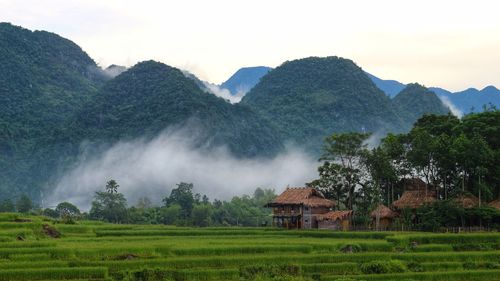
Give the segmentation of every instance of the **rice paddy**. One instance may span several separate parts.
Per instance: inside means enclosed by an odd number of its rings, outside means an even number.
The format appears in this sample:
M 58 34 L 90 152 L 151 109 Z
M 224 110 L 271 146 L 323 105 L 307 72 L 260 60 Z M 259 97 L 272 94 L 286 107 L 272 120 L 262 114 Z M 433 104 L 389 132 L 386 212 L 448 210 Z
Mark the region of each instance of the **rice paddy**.
M 15 214 L 0 214 L 0 280 L 126 280 L 130 281 L 167 280 L 183 281 L 194 280 L 292 280 L 296 281 L 315 280 L 383 280 L 387 281 L 394 280 L 500 280 L 500 233 L 449 234 L 380 232 L 340 232 L 313 230 L 291 231 L 272 228 L 187 228 L 157 225 L 118 225 L 89 221 L 78 222 L 72 225 L 58 224 L 42 217 L 21 217 Z

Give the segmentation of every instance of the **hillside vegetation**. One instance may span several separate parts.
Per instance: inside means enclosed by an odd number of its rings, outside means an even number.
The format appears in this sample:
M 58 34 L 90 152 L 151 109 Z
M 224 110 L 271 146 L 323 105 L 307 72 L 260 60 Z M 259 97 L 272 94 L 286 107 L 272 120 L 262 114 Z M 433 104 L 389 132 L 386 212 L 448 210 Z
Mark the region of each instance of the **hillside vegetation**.
M 302 59 L 286 62 L 263 77 L 260 82 L 243 98 L 241 103 L 249 106 L 276 125 L 283 139 L 317 152 L 321 147 L 324 138 L 334 132 L 370 132 L 382 134 L 388 132 L 402 132 L 408 130 L 417 119 L 424 113 L 435 113 L 439 114 L 444 112 L 442 104 L 435 96 L 421 95 L 416 90 L 415 97 L 407 98 L 408 94 L 412 94 L 410 89 L 403 92 L 396 104 L 379 89 L 375 85 L 363 70 L 350 60 L 336 57 L 319 58 L 315 57 Z M 418 111 L 410 107 L 414 104 Z

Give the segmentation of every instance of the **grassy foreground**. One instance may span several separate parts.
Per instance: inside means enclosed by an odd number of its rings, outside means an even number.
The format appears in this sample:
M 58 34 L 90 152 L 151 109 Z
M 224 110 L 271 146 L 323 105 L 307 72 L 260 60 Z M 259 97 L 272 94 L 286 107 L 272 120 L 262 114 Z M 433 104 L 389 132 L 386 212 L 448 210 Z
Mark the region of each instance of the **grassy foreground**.
M 407 280 L 500 280 L 500 233 L 450 234 L 367 232 L 291 231 L 267 228 L 184 228 L 154 225 L 118 225 L 84 221 L 74 225 L 54 224 L 51 220 L 40 217 L 21 217 L 15 214 L 0 214 L 0 280 L 240 280 L 292 280 L 296 281 L 313 280 Z

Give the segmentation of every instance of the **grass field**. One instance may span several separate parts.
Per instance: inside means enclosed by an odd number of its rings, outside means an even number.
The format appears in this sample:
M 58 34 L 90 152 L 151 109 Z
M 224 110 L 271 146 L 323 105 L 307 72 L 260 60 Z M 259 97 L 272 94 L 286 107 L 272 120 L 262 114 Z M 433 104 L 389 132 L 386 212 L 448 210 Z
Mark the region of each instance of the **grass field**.
M 55 224 L 50 220 L 39 217 L 20 217 L 15 214 L 0 214 L 0 280 L 194 280 L 344 280 L 406 280 L 500 280 L 500 233 L 448 234 L 374 232 L 290 231 L 268 228 L 185 228 L 151 225 L 118 225 L 84 221 L 73 225 Z M 60 232 L 61 238 L 53 238 L 54 234 L 47 232 L 47 224 L 49 229 Z

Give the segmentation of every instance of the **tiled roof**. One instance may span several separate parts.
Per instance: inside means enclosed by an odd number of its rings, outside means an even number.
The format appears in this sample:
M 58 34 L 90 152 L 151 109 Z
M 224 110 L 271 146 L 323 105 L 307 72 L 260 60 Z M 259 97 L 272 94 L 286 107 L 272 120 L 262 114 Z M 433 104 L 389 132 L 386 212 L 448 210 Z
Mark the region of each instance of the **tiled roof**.
M 317 216 L 317 220 L 319 221 L 330 220 L 328 221 L 342 220 L 351 216 L 352 216 L 353 212 L 352 210 L 347 210 L 345 211 L 333 211 L 323 214 Z
M 285 205 L 302 205 L 312 207 L 325 207 L 330 208 L 335 206 L 335 202 L 331 200 L 325 199 L 324 195 L 320 192 L 313 188 L 287 188 L 284 192 L 274 199 L 268 206 Z

